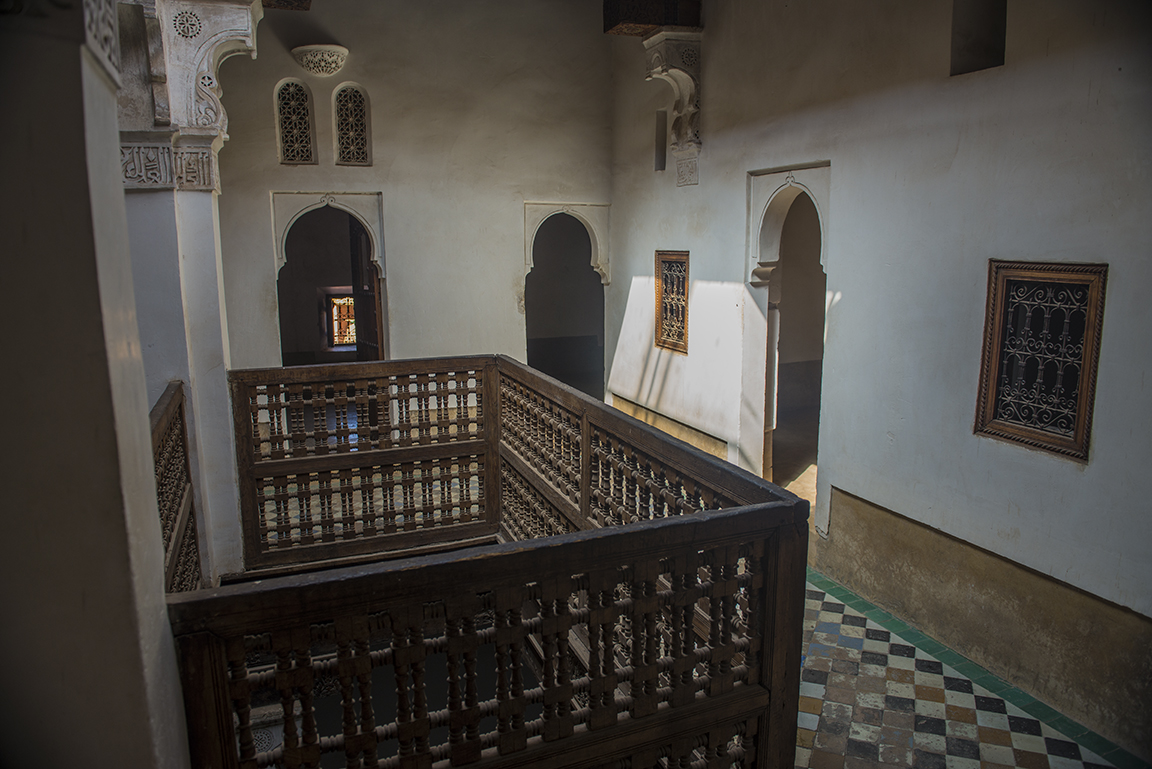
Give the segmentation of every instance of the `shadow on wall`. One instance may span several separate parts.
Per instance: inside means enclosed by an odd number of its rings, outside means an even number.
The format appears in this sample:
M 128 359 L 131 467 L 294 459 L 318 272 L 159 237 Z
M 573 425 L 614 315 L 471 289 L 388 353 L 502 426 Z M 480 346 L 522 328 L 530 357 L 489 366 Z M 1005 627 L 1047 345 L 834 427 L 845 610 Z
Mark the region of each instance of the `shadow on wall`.
M 853 100 L 895 89 L 948 82 L 953 65 L 954 49 L 965 44 L 965 30 L 953 22 L 953 2 L 874 4 L 814 2 L 782 3 L 717 3 L 706 24 L 714 44 L 709 49 L 708 71 L 736 73 L 771 72 L 772 78 L 732 78 L 723 85 L 727 97 L 708 113 L 710 134 L 763 124 L 765 120 Z M 1145 3 L 1008 3 L 1002 55 L 1007 67 L 1019 68 L 1041 60 L 1049 63 L 1101 40 L 1128 37 L 1132 40 L 1152 22 L 1152 5 Z M 970 0 L 956 0 L 956 5 L 981 5 Z M 1005 24 L 1005 19 L 987 19 L 986 24 Z M 957 75 L 956 83 L 973 75 Z M 1083 34 L 1090 29 L 1096 37 Z

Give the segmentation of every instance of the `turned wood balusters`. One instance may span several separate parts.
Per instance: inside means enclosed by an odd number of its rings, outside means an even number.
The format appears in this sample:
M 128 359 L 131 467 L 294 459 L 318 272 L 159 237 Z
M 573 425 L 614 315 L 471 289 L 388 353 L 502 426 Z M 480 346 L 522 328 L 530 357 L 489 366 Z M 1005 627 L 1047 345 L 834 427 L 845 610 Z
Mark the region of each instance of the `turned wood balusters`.
M 770 766 L 791 761 L 798 701 L 807 504 L 769 484 L 662 434 L 507 358 L 496 356 L 234 373 L 233 384 L 245 502 L 245 537 L 255 536 L 257 561 L 297 572 L 246 582 L 170 598 L 169 611 L 181 656 L 190 739 L 196 764 L 226 767 L 383 767 Z M 479 525 L 512 541 L 331 568 L 333 559 L 460 545 Z M 272 747 L 263 732 L 271 722 L 283 731 L 279 746 Z
M 183 659 L 190 737 L 201 765 L 315 767 L 323 755 L 340 756 L 342 766 L 581 766 L 632 758 L 633 766 L 677 766 L 678 759 L 754 767 L 778 750 L 777 739 L 794 746 L 800 615 L 793 605 L 802 604 L 803 556 L 792 557 L 806 530 L 789 504 L 777 502 L 561 535 L 524 543 L 510 543 L 234 585 L 171 598 L 170 614 Z M 272 751 L 257 752 L 252 713 L 259 707 L 275 709 L 284 728 L 283 744 Z M 791 712 L 792 723 L 772 724 L 772 707 Z
M 230 374 L 236 429 L 246 570 L 378 554 L 382 551 L 420 551 L 450 541 L 493 536 L 496 530 L 495 490 L 489 483 L 497 477 L 490 449 L 496 418 L 487 414 L 496 377 L 494 359 L 470 358 L 237 371 Z

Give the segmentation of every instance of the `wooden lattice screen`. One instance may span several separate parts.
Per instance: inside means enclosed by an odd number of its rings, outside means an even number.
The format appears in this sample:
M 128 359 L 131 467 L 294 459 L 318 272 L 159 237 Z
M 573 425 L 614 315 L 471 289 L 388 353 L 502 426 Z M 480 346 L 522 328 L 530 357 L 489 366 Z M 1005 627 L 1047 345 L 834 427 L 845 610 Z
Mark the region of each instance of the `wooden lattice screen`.
M 492 358 L 464 358 L 237 371 L 230 374 L 236 430 L 246 570 L 404 550 L 414 552 L 443 543 L 495 535 L 498 474 L 485 471 L 496 462 L 492 453 L 497 423 L 488 406 L 495 401 L 495 364 Z
M 195 590 L 201 587 L 203 581 L 193 499 L 193 489 L 190 471 L 183 384 L 179 381 L 172 381 L 150 413 L 157 502 L 165 551 L 165 587 L 168 592 Z

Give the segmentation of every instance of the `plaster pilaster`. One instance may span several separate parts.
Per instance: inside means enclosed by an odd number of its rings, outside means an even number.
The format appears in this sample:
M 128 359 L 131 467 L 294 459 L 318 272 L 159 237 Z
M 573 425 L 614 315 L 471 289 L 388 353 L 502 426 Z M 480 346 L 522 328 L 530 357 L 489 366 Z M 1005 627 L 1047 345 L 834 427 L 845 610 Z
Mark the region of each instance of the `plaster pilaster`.
M 227 137 L 227 115 L 223 107 L 218 72 L 223 59 L 243 52 L 256 57 L 255 29 L 264 12 L 260 0 L 139 0 L 144 7 L 145 36 L 135 44 L 146 45 L 152 124 L 121 132 L 121 169 L 124 188 L 135 195 L 158 191 L 171 196 L 180 290 L 168 300 L 182 308 L 188 383 L 189 434 L 198 510 L 206 544 L 206 570 L 215 581 L 222 573 L 242 570 L 238 488 L 227 372 L 230 364 L 217 197 L 219 193 L 218 153 Z M 152 259 L 149 253 L 136 253 L 135 259 Z

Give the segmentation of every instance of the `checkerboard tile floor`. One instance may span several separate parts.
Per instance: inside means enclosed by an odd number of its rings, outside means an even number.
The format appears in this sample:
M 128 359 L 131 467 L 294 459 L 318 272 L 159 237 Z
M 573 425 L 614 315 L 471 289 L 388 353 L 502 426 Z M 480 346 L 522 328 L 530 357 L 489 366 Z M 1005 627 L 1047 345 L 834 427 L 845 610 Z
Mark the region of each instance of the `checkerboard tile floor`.
M 999 767 L 1023 767 L 1027 769 L 1092 769 L 1115 766 L 1130 769 L 1149 765 L 1070 720 L 817 573 L 810 570 L 806 600 L 804 650 L 796 766 L 802 769 L 861 769 L 882 766 L 901 766 L 916 769 L 995 769 Z

